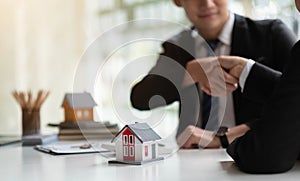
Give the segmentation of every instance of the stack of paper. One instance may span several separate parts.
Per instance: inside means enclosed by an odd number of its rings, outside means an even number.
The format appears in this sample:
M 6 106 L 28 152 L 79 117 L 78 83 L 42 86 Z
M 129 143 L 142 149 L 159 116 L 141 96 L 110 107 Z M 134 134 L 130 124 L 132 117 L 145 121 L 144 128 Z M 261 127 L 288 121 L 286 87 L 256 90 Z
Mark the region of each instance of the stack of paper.
M 109 122 L 105 122 L 85 121 L 81 121 L 76 122 L 72 121 L 67 121 L 69 122 L 64 122 L 60 123 L 59 127 L 59 131 L 58 138 L 61 140 L 72 140 L 93 139 L 102 139 L 113 138 L 115 134 L 117 134 L 119 130 L 119 128 L 117 124 L 110 124 Z

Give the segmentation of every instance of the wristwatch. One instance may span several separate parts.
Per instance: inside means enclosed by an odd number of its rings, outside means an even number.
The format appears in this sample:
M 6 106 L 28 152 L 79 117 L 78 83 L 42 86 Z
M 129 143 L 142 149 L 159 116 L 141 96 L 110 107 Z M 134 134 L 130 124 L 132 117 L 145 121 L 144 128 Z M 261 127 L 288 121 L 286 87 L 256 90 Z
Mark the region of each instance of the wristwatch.
M 227 148 L 229 144 L 228 139 L 226 135 L 226 134 L 228 131 L 229 130 L 228 127 L 225 127 L 221 126 L 218 130 L 216 134 L 216 137 L 217 135 L 220 139 L 221 144 L 223 148 Z

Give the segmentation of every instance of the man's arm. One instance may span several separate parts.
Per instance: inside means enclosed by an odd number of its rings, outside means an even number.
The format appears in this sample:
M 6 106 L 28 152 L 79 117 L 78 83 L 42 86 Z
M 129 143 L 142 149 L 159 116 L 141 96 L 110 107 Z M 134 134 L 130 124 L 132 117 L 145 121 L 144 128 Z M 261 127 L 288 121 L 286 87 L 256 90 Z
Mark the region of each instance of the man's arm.
M 204 130 L 200 128 L 190 125 L 177 137 L 177 143 L 181 148 L 185 149 L 189 149 L 194 148 L 199 146 L 207 148 L 220 148 L 221 146 L 220 138 L 217 136 L 215 136 L 215 133 L 210 131 Z M 230 128 L 226 134 L 229 143 L 231 143 L 237 138 L 243 136 L 250 128 L 245 124 L 243 124 Z
M 252 67 L 249 73 L 245 82 L 243 93 L 246 96 L 250 99 L 262 103 L 267 101 L 270 97 L 279 81 L 282 74 L 280 71 L 277 71 L 266 66 L 256 62 Z
M 184 76 L 184 68 L 187 61 L 193 59 L 193 58 L 187 51 L 171 42 L 165 42 L 163 45 L 164 53 L 160 54 L 156 64 L 145 77 L 132 88 L 130 97 L 132 105 L 136 108 L 142 110 L 148 110 L 157 107 L 169 104 L 179 99 L 180 95 L 182 81 Z M 159 96 L 161 98 L 156 99 L 155 96 Z
M 246 79 L 242 95 L 253 101 L 263 103 L 267 101 L 272 93 L 281 76 L 283 70 L 287 63 L 287 59 L 289 58 L 289 54 L 292 48 L 296 41 L 295 35 L 288 29 L 286 25 L 279 20 L 275 20 L 270 27 L 269 33 L 271 37 L 269 41 L 272 41 L 269 48 L 270 50 L 270 55 L 267 57 L 255 60 L 254 59 L 255 63 L 249 71 Z M 230 73 L 240 79 L 240 75 L 245 65 L 246 64 L 242 62 L 247 62 L 247 57 L 224 56 L 219 58 L 220 64 L 226 69 L 230 70 Z
M 297 124 L 292 125 L 287 121 L 283 121 L 280 115 L 282 110 L 277 110 L 269 104 L 268 109 L 268 113 L 263 115 L 264 118 L 259 120 L 253 124 L 251 129 L 244 135 L 236 139 L 231 143 L 227 149 L 227 153 L 234 159 L 235 163 L 239 169 L 245 172 L 250 173 L 277 173 L 284 172 L 292 168 L 299 154 L 299 130 L 297 130 Z
M 191 55 L 186 46 L 179 47 L 181 46 L 170 41 L 163 44 L 164 52 L 159 57 L 155 66 L 150 71 L 148 75 L 146 76 L 132 88 L 131 95 L 131 102 L 134 107 L 141 110 L 148 110 L 157 107 L 166 105 L 178 100 L 183 99 L 180 95 L 183 91 L 188 90 L 198 95 L 198 88 L 195 83 L 200 83 L 201 87 L 208 91 L 208 94 L 211 94 L 215 96 L 219 96 L 222 94 L 234 91 L 237 87 L 237 79 L 226 72 L 221 68 L 216 58 L 210 57 L 200 59 L 196 59 Z M 196 97 L 196 95 L 189 95 Z M 187 76 L 189 80 L 186 80 Z M 215 61 L 211 60 L 215 59 Z
M 243 93 L 244 96 L 252 100 L 257 101 L 262 103 L 268 100 L 272 94 L 276 85 L 278 83 L 282 73 L 287 64 L 287 60 L 289 59 L 291 49 L 297 40 L 296 36 L 291 31 L 283 22 L 279 20 L 275 20 L 272 24 L 270 28 L 271 40 L 270 38 L 271 43 L 269 48 L 272 49 L 272 55 L 269 55 L 266 59 L 258 60 L 253 60 L 257 62 L 253 66 L 251 70 L 245 83 L 245 87 Z
M 299 71 L 300 65 L 299 61 L 300 43 L 297 43 L 291 54 L 291 58 L 287 67 L 280 79 L 280 82 L 276 88 L 272 97 L 264 107 L 261 118 L 252 124 L 251 130 L 247 132 L 244 136 L 238 138 L 231 144 L 229 146 L 227 150 L 228 154 L 235 160 L 237 166 L 243 171 L 251 173 L 277 173 L 284 172 L 292 168 L 298 158 L 300 151 L 300 144 L 299 140 L 300 136 L 300 124 L 299 120 L 300 116 L 299 108 L 300 96 L 300 76 Z

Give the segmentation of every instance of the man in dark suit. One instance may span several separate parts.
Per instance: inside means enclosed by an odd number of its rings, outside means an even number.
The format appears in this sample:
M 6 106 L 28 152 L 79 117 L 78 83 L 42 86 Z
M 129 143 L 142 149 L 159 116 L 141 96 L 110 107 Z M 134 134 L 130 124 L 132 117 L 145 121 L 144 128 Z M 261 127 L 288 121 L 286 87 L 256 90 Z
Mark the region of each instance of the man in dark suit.
M 156 64 L 151 70 L 147 76 L 133 87 L 131 94 L 131 102 L 134 107 L 141 110 L 148 110 L 153 108 L 170 104 L 176 101 L 180 102 L 178 134 L 178 141 L 183 148 L 191 148 L 205 138 L 203 137 L 205 125 L 201 119 L 202 115 L 201 105 L 202 101 L 202 91 L 198 92 L 199 87 L 210 95 L 212 93 L 206 79 L 217 73 L 215 71 L 207 72 L 201 68 L 212 64 L 207 57 L 207 52 L 201 55 L 202 47 L 198 45 L 204 41 L 209 42 L 219 40 L 214 53 L 218 55 L 234 55 L 246 58 L 247 64 L 250 58 L 256 62 L 252 66 L 252 73 L 256 75 L 256 71 L 264 74 L 265 79 L 273 80 L 279 78 L 289 52 L 296 40 L 294 36 L 282 22 L 278 20 L 255 21 L 229 12 L 227 8 L 227 0 L 174 0 L 176 5 L 184 8 L 187 16 L 194 25 L 194 28 L 183 31 L 169 40 L 163 43 L 164 52 L 160 56 Z M 224 84 L 227 92 L 231 97 L 227 97 L 227 102 L 231 102 L 231 106 L 225 105 L 224 118 L 222 122 L 229 120 L 234 123 L 229 124 L 231 128 L 227 134 L 229 143 L 237 137 L 245 133 L 253 120 L 260 118 L 264 101 L 256 98 L 259 96 L 268 96 L 267 92 L 256 94 L 256 87 L 244 89 L 237 87 L 237 79 L 223 71 L 224 77 L 216 81 L 216 84 Z M 220 147 L 221 143 L 219 137 L 213 137 L 205 147 Z M 184 78 L 187 72 L 195 81 L 191 84 L 186 84 Z M 200 38 L 194 35 L 199 34 Z
M 264 86 L 260 84 L 255 86 L 259 89 L 268 89 L 272 94 L 264 98 L 267 98 L 266 104 L 261 115 L 260 119 L 256 120 L 250 127 L 250 130 L 243 136 L 237 139 L 228 147 L 227 151 L 235 161 L 237 166 L 243 171 L 251 173 L 275 173 L 284 172 L 292 168 L 300 154 L 300 112 L 299 110 L 300 96 L 300 42 L 298 41 L 293 48 L 286 67 L 285 68 L 281 77 L 272 83 L 277 86 L 273 92 L 274 86 Z M 226 59 L 220 62 L 230 69 L 235 66 L 228 66 L 230 61 L 232 65 L 238 61 Z M 300 0 L 295 0 L 298 11 L 300 11 Z M 247 78 L 252 78 L 252 74 Z M 245 89 L 248 85 L 246 82 Z

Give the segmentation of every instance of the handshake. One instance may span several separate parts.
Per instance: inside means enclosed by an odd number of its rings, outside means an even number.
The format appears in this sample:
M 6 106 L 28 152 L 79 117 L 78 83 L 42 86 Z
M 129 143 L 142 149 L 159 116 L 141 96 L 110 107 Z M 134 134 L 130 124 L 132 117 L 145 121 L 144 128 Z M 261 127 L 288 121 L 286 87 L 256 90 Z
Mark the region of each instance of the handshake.
M 190 85 L 195 83 L 199 83 L 202 90 L 208 94 L 214 96 L 223 96 L 232 92 L 238 88 L 238 83 L 242 72 L 244 68 L 249 60 L 245 58 L 236 56 L 219 56 L 215 57 L 209 57 L 198 59 L 193 60 L 187 63 L 186 68 L 186 72 L 183 83 L 184 86 Z

